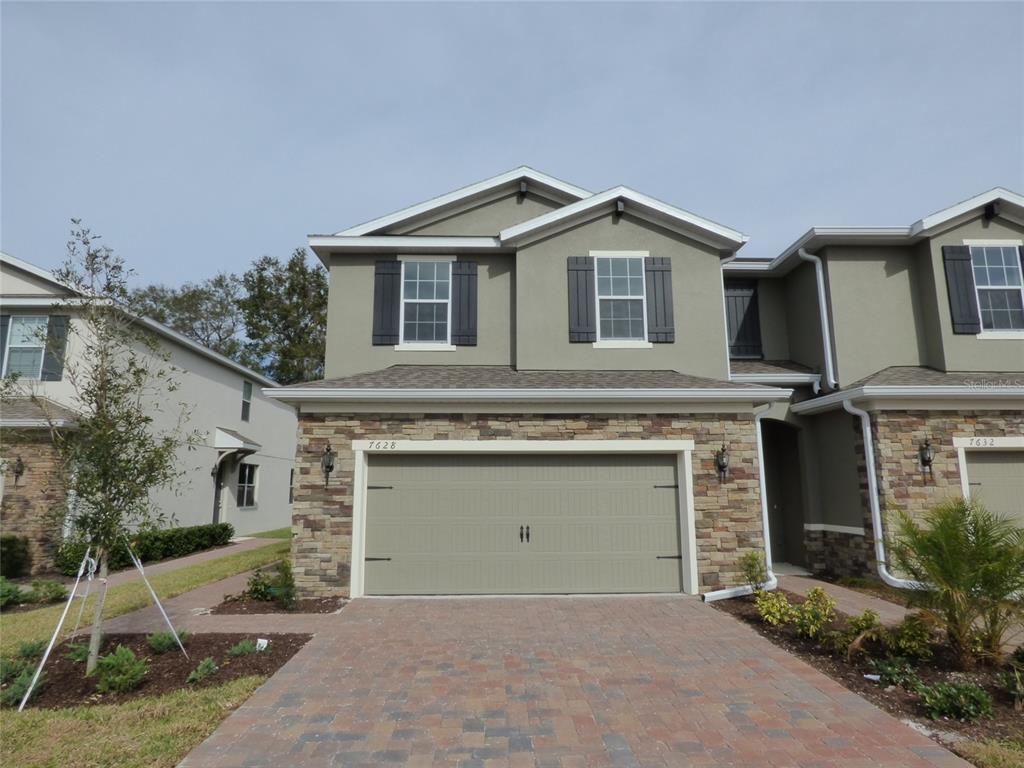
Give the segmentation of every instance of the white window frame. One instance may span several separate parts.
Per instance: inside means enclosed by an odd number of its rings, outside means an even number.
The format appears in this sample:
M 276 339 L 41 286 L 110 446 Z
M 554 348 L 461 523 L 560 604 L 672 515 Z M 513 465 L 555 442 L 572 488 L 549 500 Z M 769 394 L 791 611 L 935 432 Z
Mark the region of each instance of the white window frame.
M 590 251 L 589 256 L 594 259 L 594 284 L 596 335 L 597 340 L 593 344 L 593 348 L 618 349 L 627 349 L 654 348 L 648 337 L 646 284 L 646 264 L 644 260 L 649 256 L 649 251 Z M 635 301 L 637 297 L 641 299 L 642 307 L 643 339 L 601 339 L 601 322 L 600 303 L 602 299 L 611 300 L 626 300 Z M 643 293 L 641 297 L 632 296 L 618 296 L 614 295 L 602 297 L 600 293 L 597 264 L 598 259 L 622 260 L 627 259 L 637 259 L 641 260 Z
M 980 291 L 989 289 L 1002 290 L 1011 289 L 1015 286 L 989 286 L 979 289 L 973 270 L 973 251 L 972 254 L 971 271 L 974 287 L 979 323 L 982 329 L 975 337 L 984 340 L 999 340 L 1024 339 L 1024 329 L 985 329 L 983 323 L 980 295 Z M 1024 246 L 1024 240 L 964 240 L 963 244 L 970 248 L 999 247 L 1019 248 Z M 1022 270 L 1020 291 L 1024 303 L 1024 268 Z
M 252 382 L 248 380 L 243 380 L 242 391 L 242 410 L 240 416 L 242 421 L 247 423 L 251 422 L 252 414 L 252 407 L 254 386 Z M 247 400 L 246 396 L 246 389 L 247 385 L 249 389 L 249 396 Z M 246 404 L 248 404 L 248 409 L 245 408 Z
M 40 319 L 44 320 L 48 328 L 49 320 L 49 315 L 12 314 L 9 318 L 7 333 L 7 337 L 5 340 L 3 360 L 0 363 L 0 376 L 8 376 L 7 367 L 12 346 L 11 343 L 11 338 L 13 331 L 14 323 L 16 319 Z M 41 381 L 42 377 L 42 372 L 45 361 L 47 343 L 45 337 L 41 345 L 42 354 L 40 357 L 39 369 L 33 378 L 21 377 L 27 381 Z M 17 349 L 37 348 L 34 346 L 17 345 Z
M 451 264 L 457 260 L 455 256 L 431 255 L 414 256 L 410 255 L 400 255 L 398 260 L 402 263 L 400 277 L 399 344 L 393 348 L 397 351 L 455 351 L 456 347 L 451 342 L 452 288 L 452 271 Z M 446 301 L 447 309 L 447 338 L 445 342 L 428 342 L 406 341 L 404 337 L 404 322 L 406 298 L 404 294 L 405 274 L 405 266 L 406 262 L 424 262 L 449 263 L 449 296 Z M 437 299 L 428 300 L 410 299 L 411 303 L 437 303 Z
M 235 497 L 236 507 L 240 510 L 245 510 L 256 509 L 258 505 L 259 477 L 260 475 L 258 464 L 243 461 L 239 463 L 236 479 Z M 252 490 L 252 505 L 244 505 L 238 504 L 238 493 L 241 488 L 251 486 Z M 242 468 L 246 466 L 253 467 L 253 472 L 252 483 L 242 483 Z

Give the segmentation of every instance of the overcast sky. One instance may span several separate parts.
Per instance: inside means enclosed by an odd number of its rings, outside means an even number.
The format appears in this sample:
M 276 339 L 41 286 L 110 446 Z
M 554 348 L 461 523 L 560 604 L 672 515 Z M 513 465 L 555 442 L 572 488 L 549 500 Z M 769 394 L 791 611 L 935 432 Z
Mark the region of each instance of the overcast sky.
M 0 248 L 46 268 L 62 262 L 70 217 L 80 217 L 135 267 L 144 282 L 199 280 L 221 270 L 240 271 L 261 254 L 285 257 L 311 233 L 332 232 L 524 164 L 595 191 L 624 184 L 749 234 L 743 255 L 773 256 L 812 225 L 902 225 L 996 185 L 1024 190 L 1024 3 L 581 4 L 129 3 L 4 3 L 2 13 L 2 152 Z

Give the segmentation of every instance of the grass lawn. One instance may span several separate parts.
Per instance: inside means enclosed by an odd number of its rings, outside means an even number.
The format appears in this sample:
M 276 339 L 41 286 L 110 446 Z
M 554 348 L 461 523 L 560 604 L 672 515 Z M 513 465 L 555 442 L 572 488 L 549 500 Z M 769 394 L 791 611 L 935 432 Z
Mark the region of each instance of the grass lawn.
M 1021 768 L 1024 764 L 1024 739 L 999 742 L 995 741 L 975 742 L 969 742 L 958 745 L 957 750 L 978 768 Z
M 282 539 L 290 540 L 292 537 L 292 531 L 290 527 L 285 527 L 281 528 L 249 534 L 249 536 L 259 538 Z
M 282 541 L 272 545 L 223 557 L 150 577 L 150 582 L 161 599 L 171 598 L 197 588 L 276 561 L 287 555 L 290 549 L 290 541 Z M 0 615 L 0 654 L 9 657 L 22 641 L 49 640 L 64 607 L 62 603 L 34 610 Z M 112 588 L 108 592 L 104 610 L 104 618 L 111 618 L 148 606 L 152 601 L 143 582 L 139 581 Z M 77 601 L 72 607 L 65 625 L 68 633 L 73 627 L 79 608 Z M 83 618 L 83 625 L 91 619 L 95 588 L 88 601 Z
M 29 710 L 23 713 L 7 710 L 0 713 L 0 764 L 25 768 L 136 768 L 174 766 L 192 749 L 212 733 L 227 714 L 246 700 L 265 678 L 248 676 L 220 686 L 193 691 L 189 690 L 120 704 L 70 708 L 61 710 Z

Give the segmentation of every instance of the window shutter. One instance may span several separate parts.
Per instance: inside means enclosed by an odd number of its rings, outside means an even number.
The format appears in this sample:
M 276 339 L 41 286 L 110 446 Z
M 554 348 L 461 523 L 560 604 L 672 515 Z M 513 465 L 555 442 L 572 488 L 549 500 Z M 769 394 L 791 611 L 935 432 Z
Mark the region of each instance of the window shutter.
M 375 266 L 372 342 L 373 345 L 394 345 L 399 343 L 399 327 L 401 292 L 401 262 L 394 260 L 389 261 L 376 261 Z
M 666 257 L 645 257 L 645 266 L 647 319 L 647 341 L 654 343 L 671 343 L 675 342 L 671 266 L 670 259 Z
M 969 246 L 943 246 L 942 251 L 946 277 L 952 323 L 954 334 L 976 334 L 981 332 L 980 317 L 977 302 L 970 250 Z
M 595 305 L 595 285 L 594 260 L 590 257 L 567 257 L 568 281 L 569 341 L 573 343 L 597 341 L 597 319 Z
M 10 323 L 10 315 L 2 315 L 0 318 L 0 376 L 4 375 L 2 368 L 5 360 L 7 340 Z
M 477 342 L 477 289 L 478 263 L 469 261 L 456 261 L 451 264 L 451 298 L 452 302 L 451 313 L 452 320 L 451 341 L 453 345 L 475 346 Z
M 730 358 L 760 358 L 762 354 L 762 343 L 760 329 L 759 309 L 756 282 L 749 280 L 727 280 L 725 284 L 725 299 Z
M 44 353 L 41 376 L 41 381 L 58 381 L 62 379 L 63 366 L 66 347 L 69 316 L 52 315 L 48 317 L 46 347 Z

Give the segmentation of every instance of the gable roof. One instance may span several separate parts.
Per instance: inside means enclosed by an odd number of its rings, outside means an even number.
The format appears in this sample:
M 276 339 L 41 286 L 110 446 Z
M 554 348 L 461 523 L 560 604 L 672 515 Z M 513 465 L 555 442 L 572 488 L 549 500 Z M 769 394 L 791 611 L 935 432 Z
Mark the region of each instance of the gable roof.
M 591 192 L 525 166 L 521 166 L 512 170 L 358 225 L 336 232 L 335 236 L 355 236 L 378 233 L 382 229 L 393 227 L 438 211 L 485 197 L 504 188 L 518 189 L 519 183 L 525 181 L 534 191 L 559 201 L 570 202 L 591 196 Z
M 583 219 L 612 210 L 621 202 L 629 213 L 684 233 L 713 246 L 733 251 L 741 247 L 750 238 L 740 232 L 661 201 L 625 186 L 618 186 L 500 231 L 499 240 L 504 244 L 511 244 L 560 230 L 572 225 Z

